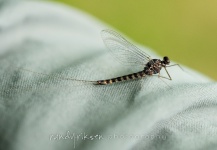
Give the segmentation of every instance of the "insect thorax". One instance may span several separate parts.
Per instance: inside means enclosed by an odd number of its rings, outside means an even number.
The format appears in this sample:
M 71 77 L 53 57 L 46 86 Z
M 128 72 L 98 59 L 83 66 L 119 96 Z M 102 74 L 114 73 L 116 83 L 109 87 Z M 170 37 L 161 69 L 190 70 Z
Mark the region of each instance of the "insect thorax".
M 144 70 L 145 74 L 150 75 L 159 73 L 162 68 L 162 61 L 159 59 L 153 59 L 149 61 L 144 68 Z

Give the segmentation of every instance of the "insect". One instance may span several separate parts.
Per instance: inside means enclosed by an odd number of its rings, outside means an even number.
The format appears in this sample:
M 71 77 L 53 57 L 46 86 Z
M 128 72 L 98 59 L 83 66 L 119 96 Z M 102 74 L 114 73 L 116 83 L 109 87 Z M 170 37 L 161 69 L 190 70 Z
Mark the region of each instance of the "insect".
M 126 39 L 116 32 L 111 30 L 106 29 L 101 32 L 102 38 L 105 44 L 108 48 L 109 50 L 115 58 L 125 65 L 139 65 L 144 67 L 145 68 L 141 71 L 134 73 L 114 78 L 110 79 L 96 81 L 97 86 L 98 85 L 105 85 L 123 81 L 136 79 L 141 78 L 142 78 L 148 75 L 150 76 L 158 73 L 158 77 L 165 78 L 171 80 L 173 80 L 172 79 L 166 68 L 169 67 L 177 65 L 182 69 L 179 64 L 168 65 L 170 64 L 170 60 L 167 56 L 163 57 L 163 60 L 157 59 L 151 59 L 151 57 L 147 54 L 128 41 Z M 169 77 L 160 76 L 160 72 L 162 68 L 164 68 L 168 76 Z
M 146 76 L 151 76 L 157 74 L 159 78 L 164 78 L 169 80 L 173 80 L 172 79 L 166 68 L 169 67 L 177 65 L 182 69 L 178 64 L 168 65 L 170 64 L 170 60 L 166 55 L 162 60 L 158 59 L 151 59 L 151 57 L 143 51 L 138 48 L 123 37 L 118 33 L 114 31 L 109 29 L 106 29 L 101 31 L 101 35 L 105 45 L 109 48 L 108 49 L 111 53 L 117 60 L 125 65 L 129 65 L 133 66 L 134 65 L 143 67 L 144 69 L 138 72 L 118 77 L 103 80 L 93 81 L 80 80 L 68 78 L 65 78 L 61 77 L 61 79 L 68 80 L 72 80 L 81 82 L 85 83 L 89 83 L 97 85 L 102 85 L 113 84 L 113 83 L 136 79 L 143 78 Z M 169 77 L 160 76 L 160 72 L 162 68 L 164 68 L 168 76 Z M 48 74 L 39 73 L 25 69 L 19 68 L 19 69 L 30 72 L 46 76 Z

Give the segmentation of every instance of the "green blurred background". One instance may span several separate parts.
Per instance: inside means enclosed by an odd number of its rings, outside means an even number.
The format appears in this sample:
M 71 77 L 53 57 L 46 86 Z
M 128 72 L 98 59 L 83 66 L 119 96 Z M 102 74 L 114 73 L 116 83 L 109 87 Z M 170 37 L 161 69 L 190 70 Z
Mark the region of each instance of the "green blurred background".
M 207 75 L 216 80 L 217 80 L 217 57 L 216 59 L 217 51 L 217 1 L 213 0 L 185 0 L 177 1 L 165 0 L 163 1 L 149 0 L 79 0 L 55 0 L 53 1 L 64 3 L 78 8 L 96 17 L 120 30 L 136 41 L 151 48 L 163 56 L 167 54 L 171 59 L 195 69 Z

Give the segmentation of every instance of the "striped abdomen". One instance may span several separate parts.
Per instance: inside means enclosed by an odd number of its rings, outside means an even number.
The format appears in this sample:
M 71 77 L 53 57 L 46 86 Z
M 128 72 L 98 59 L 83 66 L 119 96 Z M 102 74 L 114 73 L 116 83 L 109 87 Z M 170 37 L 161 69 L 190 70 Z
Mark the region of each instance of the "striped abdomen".
M 96 85 L 97 84 L 98 85 L 102 85 L 111 84 L 117 82 L 125 81 L 135 79 L 141 78 L 141 77 L 145 76 L 145 75 L 144 71 L 140 71 L 140 72 L 135 73 L 119 77 L 105 80 L 101 80 L 97 81 Z

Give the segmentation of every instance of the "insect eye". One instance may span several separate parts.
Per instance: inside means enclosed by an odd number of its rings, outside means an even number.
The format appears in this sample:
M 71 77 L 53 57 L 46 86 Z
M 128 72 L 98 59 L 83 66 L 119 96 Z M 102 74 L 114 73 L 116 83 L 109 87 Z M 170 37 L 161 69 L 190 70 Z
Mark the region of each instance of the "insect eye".
M 163 58 L 163 61 L 166 63 L 164 64 L 169 64 L 170 62 L 169 58 L 166 56 Z

